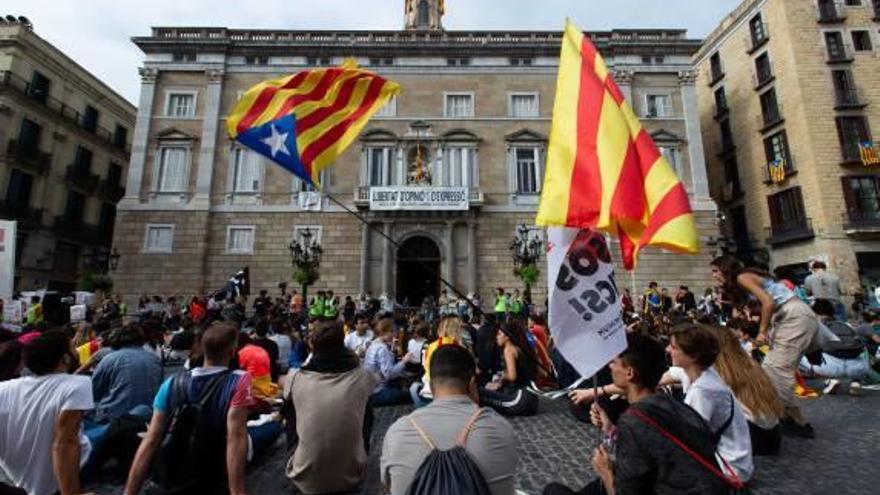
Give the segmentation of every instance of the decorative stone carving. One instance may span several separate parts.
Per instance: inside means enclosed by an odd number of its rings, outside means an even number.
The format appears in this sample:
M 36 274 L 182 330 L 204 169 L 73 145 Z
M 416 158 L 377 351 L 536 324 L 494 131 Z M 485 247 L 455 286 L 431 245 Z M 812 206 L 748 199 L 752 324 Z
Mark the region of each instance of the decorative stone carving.
M 678 73 L 679 83 L 681 85 L 695 85 L 697 80 L 697 75 L 696 71 L 690 70 L 685 71 L 681 71 Z
M 634 77 L 634 70 L 614 70 L 613 73 L 613 77 L 615 81 L 618 85 L 632 85 Z
M 158 80 L 159 70 L 151 67 L 140 67 L 138 70 L 139 74 L 141 77 L 142 83 L 154 83 Z
M 222 69 L 209 69 L 205 71 L 209 83 L 213 84 L 217 84 L 221 83 L 226 71 Z

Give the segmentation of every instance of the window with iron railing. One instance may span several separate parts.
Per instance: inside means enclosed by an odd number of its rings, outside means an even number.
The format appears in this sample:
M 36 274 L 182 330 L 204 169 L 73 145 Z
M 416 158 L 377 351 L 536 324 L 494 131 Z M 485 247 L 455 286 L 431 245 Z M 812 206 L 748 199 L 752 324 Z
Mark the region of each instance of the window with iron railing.
M 51 80 L 40 72 L 34 71 L 31 81 L 27 87 L 27 94 L 33 99 L 45 103 L 48 99 Z
M 767 197 L 771 221 L 771 237 L 794 239 L 802 236 L 807 237 L 812 229 L 806 214 L 801 189 L 798 185 Z
M 775 88 L 771 88 L 760 95 L 760 101 L 762 112 L 762 120 L 763 126 L 769 126 L 779 122 L 783 119 L 777 99 Z
M 756 75 L 756 86 L 761 86 L 770 81 L 773 77 L 773 73 L 769 55 L 766 51 L 755 59 Z
M 85 205 L 85 196 L 79 192 L 69 191 L 68 194 L 67 201 L 64 213 L 64 222 L 70 226 L 77 226 L 82 224 Z
M 875 224 L 880 223 L 880 181 L 877 176 L 870 175 L 866 176 L 846 176 L 841 178 L 847 213 L 847 220 L 852 224 L 865 223 L 869 222 Z
M 826 32 L 824 36 L 825 38 L 828 60 L 834 62 L 846 61 L 851 60 L 848 48 L 845 43 L 841 32 L 834 31 L 836 32 Z
M 127 144 L 127 134 L 128 130 L 126 127 L 117 124 L 114 131 L 113 138 L 113 143 L 115 147 L 121 148 L 125 148 Z
M 749 23 L 751 44 L 750 49 L 753 50 L 762 45 L 769 37 L 767 26 L 763 21 L 761 14 L 759 13 L 751 19 Z
M 74 166 L 75 172 L 79 175 L 86 175 L 91 173 L 91 166 L 93 155 L 92 151 L 82 146 L 78 146 L 75 157 Z
M 729 114 L 729 108 L 727 102 L 725 87 L 721 87 L 716 90 L 714 94 L 715 104 L 715 116 L 720 117 Z
M 836 124 L 844 162 L 861 162 L 860 143 L 867 143 L 871 142 L 871 137 L 866 118 L 862 116 L 845 116 L 836 118 Z
M 721 138 L 721 152 L 728 152 L 734 148 L 734 140 L 731 127 L 729 121 L 725 120 L 719 123 Z
M 818 18 L 819 22 L 831 23 L 834 22 L 840 22 L 845 19 L 841 6 L 837 0 L 819 0 L 818 5 L 819 13 Z
M 30 157 L 35 157 L 39 151 L 39 147 L 42 128 L 40 125 L 26 118 L 22 120 L 18 141 L 18 151 L 24 155 Z
M 720 54 L 716 52 L 710 58 L 711 81 L 715 82 L 719 80 L 724 77 L 724 73 L 720 57 Z
M 121 185 L 122 175 L 122 167 L 118 164 L 111 162 L 108 168 L 107 179 L 107 183 L 113 186 L 117 186 Z
M 855 30 L 851 32 L 851 36 L 853 41 L 853 46 L 855 51 L 872 51 L 872 43 L 870 31 L 864 30 Z
M 16 208 L 27 208 L 30 204 L 31 195 L 33 183 L 33 176 L 17 169 L 12 169 L 9 178 L 9 182 L 7 188 L 6 199 L 6 203 Z
M 837 107 L 856 106 L 861 105 L 861 100 L 854 82 L 853 76 L 851 70 L 834 70 L 832 73 L 832 78 L 835 95 L 835 103 Z
M 93 133 L 96 131 L 98 124 L 99 113 L 97 109 L 91 105 L 87 105 L 84 110 L 81 122 L 81 126 L 86 130 Z

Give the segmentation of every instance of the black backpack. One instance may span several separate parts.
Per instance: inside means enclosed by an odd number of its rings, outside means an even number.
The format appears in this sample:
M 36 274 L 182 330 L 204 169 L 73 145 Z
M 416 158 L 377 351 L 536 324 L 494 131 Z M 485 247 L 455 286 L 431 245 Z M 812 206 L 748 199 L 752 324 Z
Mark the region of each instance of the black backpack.
M 455 447 L 444 451 L 438 450 L 430 438 L 418 424 L 410 417 L 410 421 L 426 443 L 432 450 L 419 467 L 406 493 L 408 495 L 490 495 L 491 493 L 484 477 L 465 449 L 468 436 L 483 409 L 477 409 L 471 417 L 465 428 L 460 432 Z
M 851 326 L 845 323 L 837 321 L 827 322 L 827 327 L 841 340 L 829 343 L 823 351 L 835 357 L 842 359 L 856 359 L 865 351 L 865 344 Z
M 230 371 L 226 370 L 207 379 L 198 397 L 190 397 L 189 391 L 193 380 L 191 372 L 182 372 L 174 377 L 170 385 L 170 405 L 171 413 L 163 439 L 153 465 L 152 476 L 153 486 L 147 491 L 151 495 L 173 495 L 208 494 L 226 489 L 227 481 L 225 461 L 226 441 L 225 418 L 219 423 L 204 411 L 225 384 Z

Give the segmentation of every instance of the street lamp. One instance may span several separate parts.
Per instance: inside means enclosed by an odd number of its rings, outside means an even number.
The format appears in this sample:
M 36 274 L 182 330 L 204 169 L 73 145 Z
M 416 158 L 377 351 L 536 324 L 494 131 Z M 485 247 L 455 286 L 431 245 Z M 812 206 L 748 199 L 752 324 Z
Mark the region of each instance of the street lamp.
M 539 272 L 537 264 L 543 249 L 543 244 L 541 240 L 534 236 L 529 235 L 530 229 L 525 225 L 519 225 L 515 236 L 509 247 L 514 263 L 514 274 L 518 276 L 525 284 L 525 297 L 526 301 L 531 301 L 531 295 L 530 291 L 531 287 L 537 280 Z
M 115 271 L 118 267 L 121 256 L 118 251 L 114 246 L 112 253 L 109 257 L 109 263 L 110 271 Z
M 295 269 L 294 276 L 294 280 L 302 286 L 302 294 L 304 304 L 308 304 L 307 293 L 308 286 L 314 284 L 319 278 L 319 269 L 323 250 L 321 246 L 313 235 L 311 229 L 303 229 L 300 234 L 300 239 L 294 238 L 288 247 L 290 251 L 292 264 Z
M 102 274 L 107 272 L 109 255 L 106 247 L 99 247 L 94 247 L 84 255 L 86 269 L 93 272 Z

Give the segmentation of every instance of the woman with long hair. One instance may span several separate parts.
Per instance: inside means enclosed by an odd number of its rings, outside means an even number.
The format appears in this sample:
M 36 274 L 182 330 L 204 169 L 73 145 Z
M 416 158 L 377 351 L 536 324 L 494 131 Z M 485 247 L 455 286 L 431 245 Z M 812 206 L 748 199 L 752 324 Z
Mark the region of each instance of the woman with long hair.
M 426 347 L 424 352 L 424 356 L 421 360 L 424 371 L 421 381 L 414 381 L 410 387 L 410 394 L 414 404 L 417 408 L 425 405 L 433 399 L 432 393 L 430 387 L 430 362 L 432 354 L 440 347 L 446 345 L 458 345 L 463 346 L 461 324 L 460 319 L 455 315 L 446 315 L 441 318 L 437 328 L 437 338 Z M 415 324 L 427 324 L 420 317 L 418 320 L 414 320 Z
M 501 371 L 496 379 L 489 383 L 479 391 L 481 404 L 491 407 L 503 415 L 514 416 L 530 416 L 536 414 L 538 409 L 538 397 L 527 389 L 535 377 L 537 362 L 534 352 L 527 339 L 525 325 L 519 319 L 512 319 L 497 329 L 496 342 L 501 351 Z
M 779 450 L 781 439 L 779 428 L 779 420 L 784 414 L 784 408 L 770 380 L 759 364 L 745 352 L 735 334 L 727 328 L 711 327 L 713 332 L 719 343 L 720 351 L 714 363 L 715 370 L 732 391 L 748 422 L 753 451 L 753 455 L 775 455 Z
M 811 425 L 806 422 L 794 394 L 795 376 L 800 360 L 811 346 L 818 332 L 818 322 L 812 310 L 796 296 L 794 292 L 764 271 L 753 268 L 747 268 L 735 257 L 727 255 L 712 260 L 712 276 L 722 288 L 735 307 L 741 307 L 751 298 L 757 299 L 761 306 L 759 328 L 758 343 L 768 342 L 771 348 L 762 365 L 785 408 L 785 417 L 782 422 L 783 431 L 806 438 L 814 438 L 815 434 Z

